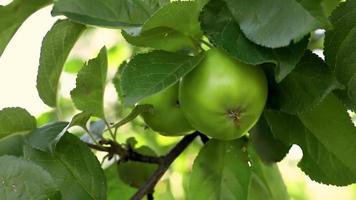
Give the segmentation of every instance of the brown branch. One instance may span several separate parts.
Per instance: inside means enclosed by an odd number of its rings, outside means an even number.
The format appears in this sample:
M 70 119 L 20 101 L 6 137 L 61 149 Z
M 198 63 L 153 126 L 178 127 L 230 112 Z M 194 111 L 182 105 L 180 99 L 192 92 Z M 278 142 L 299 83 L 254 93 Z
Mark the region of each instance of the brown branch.
M 191 143 L 198 135 L 205 144 L 209 139 L 208 137 L 196 131 L 196 132 L 186 136 L 178 143 L 164 156 L 159 156 L 159 157 L 140 154 L 129 147 L 125 147 L 112 140 L 104 140 L 100 141 L 100 145 L 91 144 L 87 143 L 90 148 L 100 151 L 108 152 L 109 158 L 115 155 L 120 155 L 120 160 L 125 161 L 129 160 L 147 163 L 151 163 L 158 164 L 158 168 L 151 176 L 144 185 L 143 184 L 130 200 L 141 200 L 146 194 L 148 198 L 153 198 L 152 192 L 154 188 L 158 182 L 169 168 L 173 162 Z M 106 146 L 100 146 L 102 145 L 108 145 Z
M 173 148 L 171 150 L 167 155 L 162 158 L 162 162 L 160 164 L 158 168 L 154 173 L 147 181 L 134 195 L 131 199 L 132 200 L 141 200 L 143 197 L 151 192 L 157 183 L 168 169 L 172 163 L 189 145 L 199 134 L 200 133 L 196 132 L 194 133 L 186 136 Z

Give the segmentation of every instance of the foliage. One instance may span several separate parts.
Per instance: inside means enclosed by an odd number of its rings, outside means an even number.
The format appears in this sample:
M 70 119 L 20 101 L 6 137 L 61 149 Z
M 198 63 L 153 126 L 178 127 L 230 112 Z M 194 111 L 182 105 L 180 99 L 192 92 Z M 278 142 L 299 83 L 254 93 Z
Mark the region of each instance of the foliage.
M 356 129 L 349 116 L 348 110 L 356 111 L 356 0 L 269 0 L 206 0 L 184 1 L 154 0 L 27 0 L 15 0 L 5 6 L 0 6 L 0 56 L 11 39 L 23 22 L 36 11 L 47 5 L 53 5 L 52 16 L 61 16 L 43 39 L 38 69 L 37 82 L 38 93 L 43 102 L 54 109 L 36 118 L 22 108 L 6 108 L 0 111 L 0 185 L 0 199 L 129 199 L 137 200 L 144 197 L 162 199 L 287 200 L 289 196 L 276 164 L 283 159 L 292 145 L 297 145 L 304 151 L 298 167 L 313 180 L 323 184 L 342 186 L 356 183 Z M 262 114 L 252 129 L 238 139 L 225 141 L 207 137 L 204 132 L 188 132 L 183 138 L 164 137 L 149 129 L 138 115 L 147 112 L 154 112 L 154 106 L 137 104 L 175 84 L 179 85 L 182 79 L 204 61 L 206 50 L 216 48 L 242 63 L 259 67 L 268 80 L 268 98 Z M 130 57 L 115 58 L 115 53 L 122 50 L 119 46 L 96 49 L 96 57 L 73 58 L 71 53 L 78 41 L 93 42 L 88 32 L 102 28 L 119 29 L 123 39 L 130 44 Z M 59 91 L 63 72 L 76 75 L 76 86 L 70 93 L 72 99 L 65 99 Z M 114 106 L 105 102 L 105 90 L 110 83 L 115 86 L 119 100 Z M 315 46 L 325 50 L 325 59 L 319 57 L 313 51 Z M 316 37 L 316 29 L 325 29 L 325 48 L 322 44 L 324 36 Z M 247 80 L 237 87 L 248 89 L 250 77 L 243 77 Z M 169 180 L 179 170 L 179 184 Z M 133 177 L 140 168 L 144 178 Z M 173 102 L 173 106 L 182 106 L 177 102 Z M 210 96 L 194 91 L 197 95 Z M 217 64 L 214 68 L 223 68 Z M 146 148 L 150 151 L 139 151 Z

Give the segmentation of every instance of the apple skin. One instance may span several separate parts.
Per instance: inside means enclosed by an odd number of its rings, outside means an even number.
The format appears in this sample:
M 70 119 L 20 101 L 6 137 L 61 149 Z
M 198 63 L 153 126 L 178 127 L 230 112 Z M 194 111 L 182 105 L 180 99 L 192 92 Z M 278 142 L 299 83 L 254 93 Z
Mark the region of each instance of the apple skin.
M 141 101 L 140 104 L 149 104 L 153 106 L 152 112 L 145 112 L 141 114 L 146 124 L 153 130 L 165 136 L 180 136 L 185 135 L 193 130 L 193 128 L 187 120 L 184 115 L 180 107 L 178 96 L 179 85 L 178 83 L 165 89 Z
M 258 120 L 264 108 L 267 98 L 268 91 L 266 78 L 262 69 L 257 66 L 248 65 L 240 62 L 234 59 L 221 50 L 213 48 L 205 52 L 206 56 L 202 62 L 191 72 L 184 77 L 180 84 L 179 97 L 182 109 L 186 117 L 192 126 L 199 131 L 213 138 L 224 140 L 230 140 L 239 138 L 247 133 L 254 125 Z

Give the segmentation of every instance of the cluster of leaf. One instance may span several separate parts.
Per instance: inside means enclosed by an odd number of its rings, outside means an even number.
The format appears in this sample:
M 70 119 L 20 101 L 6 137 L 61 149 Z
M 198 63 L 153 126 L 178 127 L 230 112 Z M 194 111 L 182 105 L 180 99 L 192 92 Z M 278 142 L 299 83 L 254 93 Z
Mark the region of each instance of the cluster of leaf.
M 131 44 L 140 48 L 145 48 L 148 52 L 136 55 L 120 66 L 113 81 L 123 105 L 128 108 L 141 100 L 176 83 L 204 59 L 202 43 L 224 50 L 231 56 L 245 63 L 262 66 L 269 81 L 269 96 L 265 111 L 256 125 L 251 131 L 248 144 L 243 139 L 226 142 L 211 140 L 203 147 L 194 163 L 188 189 L 187 199 L 269 199 L 273 200 L 288 199 L 286 191 L 275 163 L 283 159 L 293 143 L 299 145 L 303 151 L 303 157 L 298 166 L 312 179 L 325 184 L 346 185 L 356 182 L 356 163 L 355 158 L 356 130 L 346 110 L 356 108 L 356 43 L 356 0 L 351 0 L 341 3 L 337 0 L 270 0 L 209 0 L 184 1 L 154 0 L 58 0 L 54 2 L 47 0 L 15 0 L 8 5 L 0 7 L 0 55 L 20 25 L 33 13 L 44 6 L 54 3 L 53 16 L 62 15 L 68 18 L 56 22 L 43 40 L 37 79 L 37 90 L 43 102 L 52 107 L 58 106 L 58 90 L 60 77 L 71 50 L 88 25 L 122 30 L 123 37 Z M 71 92 L 71 97 L 77 109 L 84 112 L 74 117 L 71 123 L 56 122 L 37 128 L 35 119 L 25 110 L 18 108 L 8 108 L 0 111 L 0 164 L 1 171 L 0 180 L 0 197 L 31 199 L 106 199 L 107 184 L 102 168 L 90 149 L 76 137 L 66 132 L 70 126 L 79 125 L 86 129 L 85 124 L 92 115 L 107 121 L 104 109 L 104 94 L 107 81 L 108 65 L 106 48 L 102 48 L 97 57 L 85 63 L 77 74 L 76 87 Z M 326 29 L 325 44 L 325 61 L 307 49 L 310 33 L 321 28 Z M 113 183 L 109 182 L 109 191 Z

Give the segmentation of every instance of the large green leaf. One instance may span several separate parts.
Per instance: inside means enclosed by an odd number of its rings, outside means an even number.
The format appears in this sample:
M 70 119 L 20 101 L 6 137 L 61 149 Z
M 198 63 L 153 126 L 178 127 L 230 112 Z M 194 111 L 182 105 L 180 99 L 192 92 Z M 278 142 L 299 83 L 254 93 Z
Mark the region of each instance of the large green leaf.
M 346 86 L 346 89 L 337 91 L 336 93 L 341 100 L 347 105 L 349 109 L 356 110 L 356 103 L 354 95 L 354 87 L 355 81 L 353 77 L 355 76 L 356 72 L 355 58 L 356 54 L 355 48 L 356 43 L 354 39 L 356 36 L 356 0 L 350 0 L 340 4 L 337 9 L 335 9 L 330 18 L 333 25 L 334 29 L 326 31 L 325 42 L 325 58 L 331 69 L 335 70 L 335 74 L 339 81 Z
M 56 146 L 60 139 L 66 132 L 68 123 L 66 122 L 55 122 L 46 125 L 37 129 L 36 129 L 30 133 L 28 137 L 28 141 L 31 145 L 34 148 L 43 151 L 54 152 Z
M 90 113 L 95 116 L 103 118 L 105 117 L 104 114 L 103 102 L 106 83 L 107 69 L 107 56 L 106 49 L 104 46 L 101 50 L 98 56 L 87 63 L 79 72 L 77 76 L 76 83 L 76 88 L 71 91 L 71 96 L 74 103 L 76 107 L 80 110 Z
M 53 179 L 49 173 L 39 166 L 31 162 L 24 159 L 6 155 L 0 157 L 0 174 L 1 180 L 0 195 L 0 199 L 9 200 L 47 200 L 45 199 L 57 200 L 61 199 L 61 195 Z
M 326 16 L 320 16 L 316 13 L 322 13 L 322 11 L 315 12 L 316 7 L 321 10 L 320 1 L 315 1 L 311 2 L 305 1 L 298 2 L 294 0 L 272 0 L 268 1 L 262 0 L 252 0 L 248 1 L 242 0 L 225 0 L 231 12 L 235 19 L 239 24 L 243 33 L 245 34 L 247 38 L 260 45 L 273 48 L 281 47 L 289 45 L 291 41 L 297 41 L 316 28 L 325 25 L 325 21 L 327 21 Z
M 277 111 L 269 110 L 265 112 L 265 116 L 274 136 L 287 144 L 296 144 L 300 146 L 303 151 L 303 157 L 298 166 L 313 180 L 326 184 L 339 185 L 347 185 L 356 182 L 356 169 L 353 157 L 356 152 L 352 145 L 356 142 L 356 131 L 352 124 L 350 119 L 347 115 L 346 109 L 343 106 L 334 96 L 330 96 L 325 99 L 323 103 L 319 105 L 312 110 L 300 115 L 300 120 L 297 116 L 287 114 Z M 333 102 L 337 104 L 337 106 L 329 104 Z
M 85 24 L 95 25 L 109 27 L 133 27 L 142 25 L 153 13 L 163 5 L 169 2 L 169 0 L 99 0 L 57 0 L 52 11 L 52 15 L 64 15 L 69 18 L 75 21 Z
M 68 20 L 60 20 L 55 23 L 51 29 L 46 35 L 43 41 L 41 50 L 40 61 L 38 70 L 37 83 L 37 88 L 39 95 L 44 103 L 45 103 L 49 106 L 54 107 L 57 105 L 57 93 L 59 81 L 60 76 L 63 69 L 64 64 L 71 50 L 81 34 L 84 30 L 85 26 L 72 22 Z
M 333 12 L 331 16 L 330 15 L 330 20 L 334 28 L 326 31 L 325 38 L 325 59 L 332 69 L 335 69 L 337 56 L 341 45 L 343 44 L 348 45 L 344 41 L 351 32 L 356 26 L 356 0 L 350 0 L 340 4 Z M 354 41 L 353 43 L 349 44 L 350 46 L 354 45 Z
M 276 65 L 275 72 L 275 79 L 279 82 L 292 71 L 302 56 L 308 42 L 307 38 L 295 44 L 292 44 L 287 47 L 274 49 L 263 47 L 256 44 L 247 39 L 241 31 L 239 25 L 234 20 L 225 3 L 221 0 L 213 0 L 205 6 L 202 14 L 200 18 L 203 30 L 213 44 L 217 47 L 225 50 L 232 56 L 241 61 L 249 64 L 256 65 L 264 63 L 272 63 Z
M 25 158 L 34 162 L 41 166 L 49 172 L 58 186 L 62 194 L 63 199 L 69 200 L 76 199 L 106 200 L 106 182 L 104 173 L 98 161 L 89 148 L 76 137 L 70 134 L 65 134 L 58 143 L 54 153 L 53 154 L 37 150 L 28 145 L 24 146 L 24 156 Z
M 225 200 L 247 200 L 250 180 L 251 176 L 250 168 L 248 164 L 248 159 L 247 150 L 243 141 L 239 140 L 227 141 L 210 140 L 201 150 L 193 165 L 193 167 L 189 187 L 187 199 L 190 200 L 204 199 Z
M 189 72 L 200 63 L 200 62 L 205 56 L 201 55 L 194 57 L 181 54 L 162 51 L 155 51 L 145 54 L 140 54 L 131 59 L 131 61 L 123 65 L 116 76 L 120 80 L 115 83 L 116 88 L 120 94 L 124 105 L 127 106 L 132 105 L 144 98 L 160 91 L 178 82 L 180 78 Z
M 356 128 L 352 122 L 344 106 L 340 101 L 340 100 L 333 95 L 329 95 L 324 102 L 309 112 L 298 115 L 303 123 L 314 135 L 322 144 L 328 147 L 329 151 L 338 156 L 341 163 L 343 163 L 350 173 L 349 172 L 350 180 L 352 176 L 355 183 L 356 179 L 356 162 L 353 158 L 356 153 L 356 149 L 354 145 L 356 142 Z
M 286 155 L 287 154 L 289 150 L 291 145 L 283 143 L 283 142 L 275 138 L 275 137 L 272 133 L 270 128 L 266 121 L 265 117 L 262 115 L 256 125 L 249 131 L 250 133 L 250 137 L 251 143 L 255 150 L 255 151 L 264 162 L 268 164 L 281 161 Z
M 273 97 L 274 104 L 278 104 L 278 106 L 282 111 L 293 114 L 303 112 L 309 110 L 320 103 L 329 93 L 336 89 L 340 88 L 342 86 L 336 79 L 333 74 L 323 60 L 316 55 L 308 51 L 302 58 L 293 71 L 280 83 L 274 88 Z
M 262 200 L 260 199 L 269 200 L 289 200 L 287 189 L 283 181 L 282 177 L 276 164 L 267 165 L 262 162 L 261 161 L 251 147 L 249 149 L 249 154 L 251 165 L 251 176 L 250 185 L 248 193 L 248 200 Z
M 0 57 L 7 45 L 18 29 L 27 18 L 32 14 L 41 8 L 49 4 L 52 0 L 13 0 L 9 5 L 5 6 L 0 6 Z
M 36 128 L 36 119 L 29 113 L 24 109 L 16 107 L 12 108 L 5 108 L 1 110 L 0 111 L 0 138 L 7 136 L 14 133 L 23 132 L 28 132 Z

